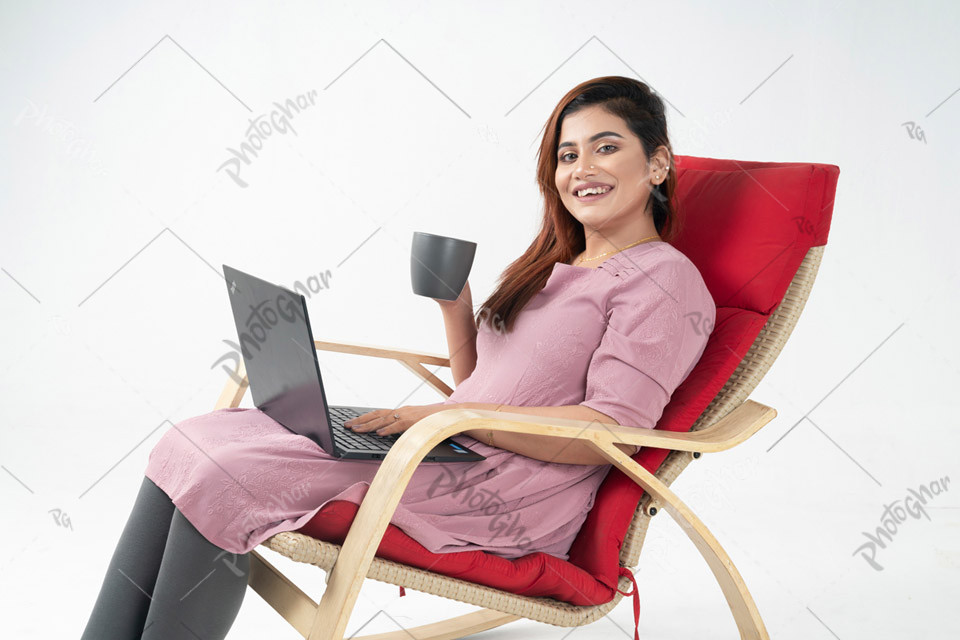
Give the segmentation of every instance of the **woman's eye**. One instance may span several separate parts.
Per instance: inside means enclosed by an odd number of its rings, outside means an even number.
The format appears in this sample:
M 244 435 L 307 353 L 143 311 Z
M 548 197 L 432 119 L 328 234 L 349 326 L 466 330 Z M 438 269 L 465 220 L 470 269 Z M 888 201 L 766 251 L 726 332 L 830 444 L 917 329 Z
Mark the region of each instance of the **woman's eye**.
M 570 155 L 576 155 L 574 154 L 569 152 L 560 156 L 560 161 L 565 162 L 565 158 Z M 613 149 L 616 149 L 615 145 L 609 144 L 608 144 L 601 146 L 598 150 L 598 151 L 603 149 L 607 147 L 609 147 Z

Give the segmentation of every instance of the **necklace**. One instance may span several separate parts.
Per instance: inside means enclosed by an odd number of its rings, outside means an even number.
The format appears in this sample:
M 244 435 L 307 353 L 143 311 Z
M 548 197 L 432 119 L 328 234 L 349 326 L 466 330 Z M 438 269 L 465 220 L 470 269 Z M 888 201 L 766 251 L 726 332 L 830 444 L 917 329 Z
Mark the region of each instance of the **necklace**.
M 652 239 L 659 238 L 659 235 L 655 235 L 640 240 L 615 251 L 612 251 L 601 254 L 592 258 L 588 258 L 586 259 L 582 257 L 578 259 L 575 265 L 578 265 L 582 262 L 595 260 L 602 257 L 606 256 L 612 253 L 616 253 L 637 245 L 641 243 Z

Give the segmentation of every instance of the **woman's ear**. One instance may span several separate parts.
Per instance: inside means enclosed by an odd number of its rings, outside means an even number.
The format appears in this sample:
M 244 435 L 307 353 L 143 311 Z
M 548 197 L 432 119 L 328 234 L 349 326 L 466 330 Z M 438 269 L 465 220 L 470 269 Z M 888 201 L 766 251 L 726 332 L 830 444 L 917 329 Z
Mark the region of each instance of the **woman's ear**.
M 668 148 L 661 144 L 651 155 L 648 163 L 651 175 L 652 174 L 658 173 L 662 175 L 670 167 L 671 155 Z

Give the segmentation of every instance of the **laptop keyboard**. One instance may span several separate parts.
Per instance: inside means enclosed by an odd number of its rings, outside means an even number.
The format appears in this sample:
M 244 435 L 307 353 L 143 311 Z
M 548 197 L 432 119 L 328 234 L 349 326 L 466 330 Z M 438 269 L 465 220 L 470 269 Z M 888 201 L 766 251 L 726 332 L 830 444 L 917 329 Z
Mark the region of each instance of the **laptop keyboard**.
M 350 449 L 388 451 L 401 434 L 397 433 L 381 436 L 371 432 L 355 432 L 343 426 L 344 422 L 362 414 L 350 409 L 335 407 L 328 407 L 332 423 L 334 439 L 341 448 Z

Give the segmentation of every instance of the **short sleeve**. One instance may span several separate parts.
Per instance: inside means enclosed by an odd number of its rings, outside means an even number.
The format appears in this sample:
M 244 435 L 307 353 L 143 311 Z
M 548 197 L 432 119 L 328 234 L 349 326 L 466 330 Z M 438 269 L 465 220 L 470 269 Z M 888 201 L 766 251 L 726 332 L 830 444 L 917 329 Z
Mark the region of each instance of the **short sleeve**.
M 715 319 L 716 306 L 696 268 L 691 262 L 666 261 L 652 268 L 630 274 L 612 290 L 606 302 L 607 326 L 588 367 L 584 402 L 580 403 L 613 418 L 619 424 L 651 429 L 655 427 L 673 392 L 693 369 L 703 352 Z

